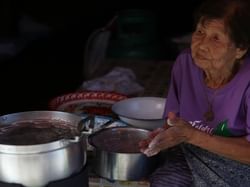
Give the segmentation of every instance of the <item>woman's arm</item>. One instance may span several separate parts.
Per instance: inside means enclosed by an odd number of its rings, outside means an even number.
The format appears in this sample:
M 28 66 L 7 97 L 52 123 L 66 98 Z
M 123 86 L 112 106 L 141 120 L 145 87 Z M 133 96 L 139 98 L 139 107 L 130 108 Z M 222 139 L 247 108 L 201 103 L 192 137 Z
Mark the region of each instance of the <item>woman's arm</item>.
M 172 126 L 162 131 L 154 137 L 152 141 L 148 144 L 147 155 L 151 156 L 165 149 L 172 147 L 181 143 L 188 143 L 199 147 L 205 149 L 209 151 L 228 158 L 234 160 L 236 160 L 243 163 L 250 164 L 250 142 L 246 141 L 246 137 L 225 137 L 214 135 L 209 134 L 201 131 L 193 127 L 187 122 L 179 118 L 175 118 L 174 120 L 171 120 Z
M 247 141 L 246 137 L 229 137 L 215 136 L 217 135 L 212 136 L 206 133 L 205 133 L 193 128 L 191 133 L 187 133 L 189 137 L 187 138 L 185 142 L 192 144 L 207 150 L 209 151 L 234 160 L 248 164 L 250 164 L 250 142 L 248 141 Z

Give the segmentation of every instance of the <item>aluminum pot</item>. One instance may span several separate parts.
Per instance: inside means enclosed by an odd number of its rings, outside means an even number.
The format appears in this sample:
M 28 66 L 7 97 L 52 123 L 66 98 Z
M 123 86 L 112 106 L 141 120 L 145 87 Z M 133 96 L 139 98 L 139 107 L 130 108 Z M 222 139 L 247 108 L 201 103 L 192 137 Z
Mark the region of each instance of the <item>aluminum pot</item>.
M 78 133 L 80 134 L 72 137 L 60 138 L 47 143 L 26 145 L 0 144 L 0 181 L 8 183 L 14 183 L 21 184 L 28 187 L 37 187 L 46 186 L 49 182 L 61 179 L 66 178 L 75 173 L 80 171 L 86 165 L 86 138 L 83 133 Z M 56 111 L 29 111 L 27 112 L 21 112 L 0 116 L 0 127 L 5 129 L 21 121 L 48 120 L 62 121 L 76 129 L 82 121 L 81 117 L 74 114 Z M 0 132 L 3 136 L 4 131 L 0 128 Z
M 88 140 L 90 144 L 94 147 L 94 155 L 93 162 L 91 165 L 94 172 L 98 175 L 104 178 L 111 180 L 130 181 L 134 181 L 146 179 L 154 170 L 156 168 L 158 156 L 148 157 L 139 151 L 138 142 L 148 136 L 149 130 L 136 128 L 126 126 L 128 127 L 114 127 L 100 130 L 88 136 Z

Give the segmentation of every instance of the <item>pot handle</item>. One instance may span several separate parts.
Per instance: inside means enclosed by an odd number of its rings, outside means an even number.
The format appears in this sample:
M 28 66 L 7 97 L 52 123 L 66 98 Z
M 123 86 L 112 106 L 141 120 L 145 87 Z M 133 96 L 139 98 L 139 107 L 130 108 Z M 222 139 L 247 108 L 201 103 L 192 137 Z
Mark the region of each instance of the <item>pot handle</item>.
M 112 119 L 111 119 L 106 122 L 99 127 L 100 128 L 95 129 L 95 116 L 93 115 L 91 115 L 85 118 L 80 121 L 79 122 L 77 126 L 78 131 L 82 133 L 83 134 L 91 134 L 95 131 L 98 131 L 107 127 L 108 127 L 116 120 Z
M 73 136 L 73 137 L 65 139 L 67 142 L 76 143 L 80 142 L 81 138 L 81 136 Z
M 93 120 L 95 120 L 94 116 L 90 115 L 92 116 L 89 116 L 85 118 L 80 120 L 77 125 L 76 127 L 79 134 L 79 135 L 74 136 L 66 138 L 66 140 L 71 142 L 74 143 L 78 143 L 81 139 L 87 135 L 91 134 L 93 130 L 95 121 Z
M 77 125 L 77 130 L 82 134 L 91 134 L 94 128 L 95 124 L 95 116 L 93 115 L 89 115 L 89 116 L 79 121 Z
M 110 126 L 108 125 L 110 125 L 116 120 L 111 119 L 105 123 L 102 125 L 101 125 L 100 129 L 104 129 L 105 128 Z

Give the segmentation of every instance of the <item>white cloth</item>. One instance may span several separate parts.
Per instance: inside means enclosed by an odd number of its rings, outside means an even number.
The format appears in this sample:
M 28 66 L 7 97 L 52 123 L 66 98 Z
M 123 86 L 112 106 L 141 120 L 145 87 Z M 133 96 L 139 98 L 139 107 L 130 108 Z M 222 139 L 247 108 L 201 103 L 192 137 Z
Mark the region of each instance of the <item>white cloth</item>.
M 145 89 L 137 82 L 135 73 L 130 69 L 121 67 L 115 67 L 108 73 L 102 77 L 101 77 L 83 82 L 81 86 L 81 89 L 95 91 L 110 91 L 119 93 L 127 95 L 134 95 L 142 93 Z

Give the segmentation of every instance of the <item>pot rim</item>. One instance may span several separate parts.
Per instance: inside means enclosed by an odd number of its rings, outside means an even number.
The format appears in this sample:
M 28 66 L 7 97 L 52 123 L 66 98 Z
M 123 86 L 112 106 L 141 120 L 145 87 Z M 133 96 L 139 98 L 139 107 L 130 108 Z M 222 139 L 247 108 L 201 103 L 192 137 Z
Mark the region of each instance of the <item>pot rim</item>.
M 33 111 L 28 111 L 13 113 L 8 114 L 0 116 L 0 125 L 5 125 L 10 124 L 19 120 L 32 120 L 36 119 L 55 120 L 62 120 L 69 123 L 74 127 L 77 127 L 78 123 L 82 120 L 82 117 L 71 113 L 59 111 L 40 110 L 37 110 Z M 68 146 L 74 143 L 79 143 L 82 139 L 83 141 L 83 136 L 81 133 L 79 136 L 75 136 L 69 139 L 65 138 L 64 139 L 60 139 L 46 143 L 39 144 L 25 145 L 0 144 L 0 153 L 19 154 L 32 154 L 44 152 L 54 151 Z
M 73 144 L 74 143 L 79 143 L 82 138 L 78 136 L 76 136 L 72 139 L 62 139 L 47 143 L 42 144 L 26 145 L 16 145 L 0 144 L 0 154 L 2 153 L 7 154 L 5 153 L 12 154 L 33 154 L 47 152 L 56 151 L 56 150 L 64 148 Z
M 87 137 L 88 141 L 88 143 L 96 149 L 96 151 L 99 151 L 104 152 L 109 154 L 113 154 L 128 155 L 126 154 L 133 155 L 140 155 L 144 153 L 140 152 L 130 152 L 128 153 L 122 152 L 108 151 L 104 149 L 103 149 L 100 147 L 96 146 L 92 140 L 95 136 L 104 131 L 110 131 L 116 129 L 127 129 L 131 130 L 131 129 L 135 130 L 135 129 L 140 131 L 149 132 L 151 131 L 147 129 L 138 128 L 130 126 L 117 126 L 119 127 L 114 127 L 106 128 L 99 130 L 91 134 Z
M 78 122 L 83 118 L 80 116 L 72 113 L 60 111 L 41 110 L 35 110 L 33 111 L 29 111 L 19 112 L 7 114 L 0 116 L 0 125 L 16 121 L 19 119 L 22 119 L 22 116 L 29 117 L 25 120 L 42 119 L 38 117 L 41 115 L 46 115 L 47 118 L 41 118 L 44 119 L 49 119 L 58 120 L 62 120 L 61 115 L 65 115 L 66 116 L 71 117 L 75 120 L 73 121 L 67 121 L 64 118 L 65 122 L 69 122 L 73 124 L 71 125 L 77 125 L 76 121 L 77 122 Z M 29 116 L 32 114 L 34 116 Z M 14 118 L 13 120 L 9 118 Z

